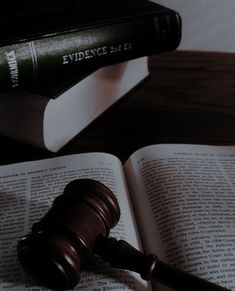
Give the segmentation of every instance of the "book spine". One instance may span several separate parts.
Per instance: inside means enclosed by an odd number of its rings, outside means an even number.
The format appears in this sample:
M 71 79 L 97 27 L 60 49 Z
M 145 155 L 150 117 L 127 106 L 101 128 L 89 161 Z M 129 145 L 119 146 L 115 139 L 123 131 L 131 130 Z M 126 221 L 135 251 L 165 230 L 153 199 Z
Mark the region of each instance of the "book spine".
M 26 88 L 41 86 L 50 82 L 61 84 L 67 78 L 75 77 L 80 72 L 90 70 L 104 66 L 113 64 L 148 55 L 174 50 L 179 44 L 181 36 L 181 23 L 180 16 L 173 11 L 172 14 L 156 16 L 144 16 L 135 18 L 131 21 L 127 21 L 86 29 L 75 30 L 58 34 L 47 36 L 29 41 L 7 45 L 0 48 L 0 90 L 4 91 L 15 88 Z

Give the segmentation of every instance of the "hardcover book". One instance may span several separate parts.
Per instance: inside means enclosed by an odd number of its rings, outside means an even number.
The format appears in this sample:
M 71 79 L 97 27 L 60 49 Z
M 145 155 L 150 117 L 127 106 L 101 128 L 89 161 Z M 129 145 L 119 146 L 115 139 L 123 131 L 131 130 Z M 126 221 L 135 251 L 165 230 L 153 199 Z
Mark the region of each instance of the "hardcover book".
M 26 274 L 21 267 L 17 259 L 17 242 L 19 238 L 29 233 L 32 225 L 40 220 L 50 208 L 55 197 L 62 194 L 64 187 L 74 179 L 83 178 L 91 178 L 102 182 L 112 190 L 118 199 L 121 211 L 121 218 L 117 226 L 111 230 L 111 235 L 117 238 L 126 240 L 136 248 L 143 250 L 146 254 L 155 253 L 164 262 L 229 289 L 235 291 L 235 274 L 234 270 L 235 258 L 234 246 L 235 236 L 235 202 L 234 191 L 235 177 L 234 173 L 235 157 L 235 147 L 223 147 L 194 145 L 165 144 L 148 146 L 133 153 L 123 166 L 117 157 L 107 153 L 88 153 L 64 156 L 44 160 L 8 165 L 0 167 L 0 205 L 0 289 L 12 291 L 21 290 L 30 291 L 34 290 L 41 291 L 46 289 L 35 284 Z M 112 268 L 96 256 L 92 266 L 82 273 L 81 280 L 74 290 L 91 291 L 117 291 L 130 290 L 134 291 L 167 290 L 164 285 L 155 286 L 145 281 L 136 273 L 124 270 Z M 211 290 L 225 290 L 216 288 Z
M 5 2 L 1 7 L 0 20 L 0 90 L 4 91 L 17 88 L 26 89 L 38 87 L 55 87 L 71 79 L 78 78 L 86 72 L 93 71 L 100 67 L 175 49 L 179 44 L 181 37 L 181 20 L 178 13 L 170 9 L 146 0 L 125 1 L 103 0 L 98 1 L 94 0 L 62 0 L 58 1 L 52 0 L 38 0 L 32 1 L 25 0 Z
M 53 91 L 43 92 L 37 93 L 24 90 L 14 90 L 0 94 L 0 134 L 15 139 L 40 147 L 45 148 L 53 152 L 57 152 L 59 150 L 117 101 L 141 83 L 149 74 L 147 57 L 140 58 L 100 68 L 86 77 L 59 93 L 55 90 L 53 96 Z

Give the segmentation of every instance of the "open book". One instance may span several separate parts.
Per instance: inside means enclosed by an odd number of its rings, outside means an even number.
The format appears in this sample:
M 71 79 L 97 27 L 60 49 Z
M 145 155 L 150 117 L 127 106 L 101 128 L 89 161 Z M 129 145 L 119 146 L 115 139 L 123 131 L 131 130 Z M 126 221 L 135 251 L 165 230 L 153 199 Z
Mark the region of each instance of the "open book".
M 111 231 L 111 235 L 117 238 L 126 240 L 135 247 L 142 250 L 146 253 L 154 253 L 161 259 L 179 268 L 235 291 L 235 198 L 234 194 L 235 176 L 235 147 L 224 147 L 191 145 L 167 145 L 163 144 L 145 147 L 132 154 L 123 166 L 114 155 L 103 153 L 87 153 L 59 157 L 37 161 L 0 166 L 0 290 L 46 290 L 37 286 L 26 275 L 18 263 L 16 253 L 17 242 L 20 237 L 30 232 L 32 224 L 38 221 L 47 212 L 56 196 L 62 194 L 65 185 L 73 179 L 88 177 L 101 181 L 109 187 L 117 196 L 121 211 L 121 218 L 119 224 Z M 82 273 L 81 281 L 75 290 L 97 291 L 114 290 L 136 290 L 140 291 L 155 290 L 156 287 L 142 280 L 138 274 L 123 270 L 113 269 L 98 258 L 95 263 L 88 271 Z M 160 291 L 168 289 L 163 286 L 158 286 Z

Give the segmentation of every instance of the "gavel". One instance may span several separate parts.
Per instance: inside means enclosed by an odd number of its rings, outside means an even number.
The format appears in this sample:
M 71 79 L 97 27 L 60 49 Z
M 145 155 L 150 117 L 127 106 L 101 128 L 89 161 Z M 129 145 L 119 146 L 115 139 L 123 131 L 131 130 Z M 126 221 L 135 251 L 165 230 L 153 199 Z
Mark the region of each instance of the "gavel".
M 151 254 L 147 255 L 139 251 L 123 240 L 118 240 L 109 236 L 110 230 L 118 223 L 120 216 L 120 210 L 117 199 L 114 194 L 107 186 L 93 179 L 78 179 L 71 182 L 64 188 L 64 192 L 55 199 L 51 208 L 41 220 L 33 225 L 31 233 L 21 238 L 18 243 L 17 250 L 19 260 L 23 268 L 32 278 L 37 284 L 51 289 L 64 290 L 75 287 L 79 283 L 81 270 L 89 263 L 94 255 L 98 255 L 113 267 L 129 270 L 139 273 L 144 280 L 149 280 L 158 282 L 176 290 L 207 291 L 213 290 L 216 291 L 229 290 L 213 283 L 172 267 L 166 263 L 159 260 L 155 254 Z

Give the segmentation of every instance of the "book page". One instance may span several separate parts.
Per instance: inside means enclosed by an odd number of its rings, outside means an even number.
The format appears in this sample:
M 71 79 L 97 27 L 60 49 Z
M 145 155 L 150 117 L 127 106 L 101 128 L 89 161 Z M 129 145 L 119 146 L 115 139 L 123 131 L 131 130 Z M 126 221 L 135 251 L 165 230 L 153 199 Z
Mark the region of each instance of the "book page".
M 38 161 L 15 164 L 0 167 L 0 275 L 0 290 L 15 290 L 40 291 L 46 289 L 36 286 L 25 273 L 19 264 L 16 251 L 18 239 L 31 231 L 32 224 L 40 220 L 50 208 L 55 197 L 63 193 L 63 190 L 66 184 L 75 179 L 82 178 L 90 178 L 101 181 L 111 189 L 116 195 L 120 205 L 121 213 L 121 218 L 118 224 L 111 232 L 112 235 L 120 239 L 127 239 L 134 247 L 140 248 L 139 238 L 136 232 L 136 227 L 129 199 L 126 192 L 126 185 L 123 179 L 122 167 L 120 161 L 116 158 L 108 154 L 96 153 L 74 155 L 55 158 Z M 115 270 L 111 268 L 106 264 L 97 259 L 95 264 L 89 271 L 82 273 L 81 280 L 75 290 L 97 291 L 114 290 L 149 290 L 146 283 L 140 279 L 139 275 L 122 270 Z
M 225 147 L 186 145 L 156 145 L 144 148 L 138 151 L 127 161 L 125 168 L 131 190 L 134 194 L 133 203 L 144 246 L 148 252 L 152 252 L 172 265 L 235 291 L 235 147 Z

